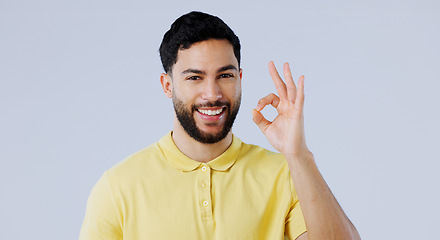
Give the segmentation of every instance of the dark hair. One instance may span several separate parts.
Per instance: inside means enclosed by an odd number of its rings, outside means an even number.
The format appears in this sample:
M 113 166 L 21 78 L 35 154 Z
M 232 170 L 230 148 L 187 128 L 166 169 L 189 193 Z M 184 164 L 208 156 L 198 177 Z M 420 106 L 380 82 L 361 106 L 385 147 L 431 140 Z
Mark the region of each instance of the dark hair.
M 175 20 L 171 27 L 164 35 L 159 51 L 163 67 L 166 73 L 170 73 L 172 67 L 177 61 L 178 49 L 186 49 L 190 48 L 192 44 L 206 40 L 213 39 L 225 39 L 229 41 L 233 47 L 234 54 L 240 67 L 240 43 L 238 38 L 229 26 L 224 23 L 220 18 L 201 12 L 193 11 L 182 16 Z

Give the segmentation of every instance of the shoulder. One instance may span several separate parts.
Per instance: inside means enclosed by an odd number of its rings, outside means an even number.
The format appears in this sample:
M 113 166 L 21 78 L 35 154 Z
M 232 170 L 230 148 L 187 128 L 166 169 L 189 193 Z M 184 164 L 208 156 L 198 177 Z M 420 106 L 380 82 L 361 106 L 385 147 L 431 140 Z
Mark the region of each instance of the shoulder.
M 111 180 L 118 182 L 124 181 L 146 174 L 149 170 L 153 170 L 158 168 L 161 163 L 163 158 L 163 154 L 157 143 L 154 143 L 130 155 L 109 169 L 105 173 L 110 181 Z
M 239 155 L 237 161 L 238 164 L 243 164 L 246 169 L 261 171 L 265 171 L 271 173 L 279 173 L 280 171 L 284 171 L 288 170 L 287 163 L 285 157 L 281 153 L 277 153 L 256 145 L 250 144 L 242 143 L 242 147 Z
M 241 151 L 239 156 L 240 158 L 244 158 L 248 160 L 250 160 L 254 163 L 261 162 L 268 160 L 272 162 L 269 162 L 276 165 L 278 164 L 282 164 L 286 162 L 285 157 L 280 153 L 274 152 L 259 146 L 251 144 L 248 144 L 243 142 L 242 145 Z

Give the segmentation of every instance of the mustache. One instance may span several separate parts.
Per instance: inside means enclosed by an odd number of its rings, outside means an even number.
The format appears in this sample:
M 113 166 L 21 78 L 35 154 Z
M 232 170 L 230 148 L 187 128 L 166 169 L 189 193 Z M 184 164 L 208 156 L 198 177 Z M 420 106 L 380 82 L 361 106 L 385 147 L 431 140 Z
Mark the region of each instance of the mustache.
M 218 100 L 214 102 L 208 102 L 200 104 L 195 105 L 195 103 L 192 108 L 194 111 L 196 108 L 209 107 L 221 107 L 225 106 L 229 108 L 230 108 L 230 103 L 225 101 Z

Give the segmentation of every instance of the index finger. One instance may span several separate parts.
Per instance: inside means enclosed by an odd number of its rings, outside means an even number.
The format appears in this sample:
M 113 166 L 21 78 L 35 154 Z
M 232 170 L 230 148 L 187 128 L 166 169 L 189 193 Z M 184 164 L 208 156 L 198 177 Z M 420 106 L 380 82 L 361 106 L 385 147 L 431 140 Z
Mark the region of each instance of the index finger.
M 272 60 L 269 63 L 269 71 L 272 79 L 274 83 L 278 94 L 281 99 L 287 99 L 287 92 L 286 85 L 283 81 L 279 75 L 277 70 Z

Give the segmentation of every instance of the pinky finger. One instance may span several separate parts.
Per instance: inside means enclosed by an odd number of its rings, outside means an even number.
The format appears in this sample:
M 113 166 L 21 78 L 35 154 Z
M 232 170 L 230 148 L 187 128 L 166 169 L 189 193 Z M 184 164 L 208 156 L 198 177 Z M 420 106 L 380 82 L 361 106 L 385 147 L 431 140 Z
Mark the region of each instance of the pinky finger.
M 295 102 L 295 106 L 301 113 L 303 108 L 305 96 L 304 91 L 304 75 L 301 75 L 298 81 L 297 95 L 296 96 Z

